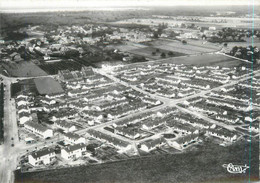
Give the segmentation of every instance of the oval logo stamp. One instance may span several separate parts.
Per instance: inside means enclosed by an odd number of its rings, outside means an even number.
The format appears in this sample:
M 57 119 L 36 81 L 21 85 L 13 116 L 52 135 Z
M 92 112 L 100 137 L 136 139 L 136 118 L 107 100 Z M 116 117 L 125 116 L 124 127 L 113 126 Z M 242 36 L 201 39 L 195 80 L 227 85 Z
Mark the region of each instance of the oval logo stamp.
M 228 172 L 234 174 L 242 173 L 246 173 L 246 170 L 250 167 L 245 164 L 244 166 L 242 165 L 234 165 L 231 163 L 228 164 L 223 164 L 222 166 L 227 169 Z

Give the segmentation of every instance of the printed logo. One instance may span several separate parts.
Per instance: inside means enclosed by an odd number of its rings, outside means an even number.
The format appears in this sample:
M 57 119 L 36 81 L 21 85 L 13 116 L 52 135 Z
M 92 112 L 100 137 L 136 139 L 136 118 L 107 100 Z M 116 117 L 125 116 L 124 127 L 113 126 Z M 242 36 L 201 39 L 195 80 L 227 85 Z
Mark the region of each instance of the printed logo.
M 249 167 L 250 166 L 244 165 L 245 166 L 241 165 L 234 165 L 231 163 L 227 164 L 223 164 L 222 166 L 227 169 L 228 172 L 233 174 L 246 173 L 246 171 Z

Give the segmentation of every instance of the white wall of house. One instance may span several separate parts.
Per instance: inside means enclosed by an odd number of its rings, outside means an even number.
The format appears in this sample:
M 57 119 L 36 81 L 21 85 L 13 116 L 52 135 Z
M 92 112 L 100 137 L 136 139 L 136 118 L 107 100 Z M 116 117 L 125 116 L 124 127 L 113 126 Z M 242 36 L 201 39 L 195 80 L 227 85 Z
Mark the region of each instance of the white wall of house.
M 36 159 L 31 155 L 28 156 L 28 160 L 31 165 L 35 166 L 39 163 L 41 162 L 46 165 L 49 164 L 50 164 L 52 158 L 54 158 L 56 156 L 54 152 L 49 154 L 48 154 L 40 157 Z
M 86 147 L 83 147 L 85 148 L 74 150 L 76 151 L 68 152 L 64 149 L 61 150 L 61 157 L 67 160 L 71 160 L 73 158 L 77 158 L 82 157 L 82 153 L 86 151 Z
M 82 143 L 85 144 L 86 143 L 86 139 L 83 137 L 81 137 L 78 139 L 77 140 L 69 138 L 65 136 L 64 140 L 65 138 L 65 143 L 68 144 L 78 144 Z

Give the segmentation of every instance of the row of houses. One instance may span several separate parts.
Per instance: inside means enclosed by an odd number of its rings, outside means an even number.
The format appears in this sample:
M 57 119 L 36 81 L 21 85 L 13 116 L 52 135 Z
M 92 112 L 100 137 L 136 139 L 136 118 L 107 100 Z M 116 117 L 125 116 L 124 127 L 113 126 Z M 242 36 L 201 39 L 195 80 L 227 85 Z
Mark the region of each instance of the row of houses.
M 31 165 L 35 166 L 44 165 L 48 165 L 55 161 L 56 159 L 56 154 L 54 149 L 50 148 L 45 148 L 35 152 L 31 153 L 28 157 L 28 161 Z M 66 160 L 71 160 L 79 158 L 83 156 L 84 155 L 90 156 L 91 154 L 87 152 L 87 148 L 85 144 L 81 143 L 77 144 L 71 145 L 65 147 L 61 149 L 61 157 L 65 159 Z
M 207 75 L 197 74 L 196 73 L 195 78 L 208 81 L 217 82 L 223 84 L 227 83 L 228 81 L 229 83 L 230 78 L 229 76 L 225 77 L 218 77 L 214 75 Z
M 77 71 L 61 70 L 59 71 L 58 74 L 60 80 L 66 82 L 72 81 L 81 80 L 90 76 L 94 75 L 93 69 L 90 67 L 82 67 L 81 71 Z
M 132 147 L 132 145 L 125 141 L 123 141 L 117 138 L 103 133 L 99 131 L 93 130 L 89 130 L 88 133 L 90 136 L 97 139 L 105 142 L 114 146 L 115 147 L 119 149 L 118 153 L 119 152 L 125 152 L 131 149 Z
M 246 103 L 248 103 L 250 99 L 251 98 L 243 96 L 240 94 L 230 93 L 224 92 L 226 93 L 217 91 L 213 91 L 209 94 L 211 95 L 209 96 L 222 98 L 230 100 L 234 100 Z
M 19 125 L 22 126 L 27 122 L 32 120 L 31 113 L 31 111 L 29 107 L 29 97 L 28 95 L 20 94 L 18 96 L 17 94 L 16 101 L 16 106 L 17 112 L 19 119 Z
M 30 121 L 24 124 L 25 129 L 32 133 L 45 139 L 53 137 L 53 130 L 40 124 Z
M 242 111 L 248 111 L 250 110 L 250 106 L 235 102 L 231 101 L 223 100 L 215 98 L 209 97 L 206 99 L 206 103 L 211 104 L 217 106 L 227 107 L 235 110 Z

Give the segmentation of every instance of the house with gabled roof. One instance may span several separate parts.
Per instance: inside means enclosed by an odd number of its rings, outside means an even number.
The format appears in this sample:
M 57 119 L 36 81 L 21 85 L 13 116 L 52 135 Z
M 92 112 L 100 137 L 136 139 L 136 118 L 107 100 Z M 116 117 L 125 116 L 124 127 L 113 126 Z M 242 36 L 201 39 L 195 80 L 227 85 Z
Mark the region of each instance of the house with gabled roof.
M 141 143 L 140 148 L 142 150 L 146 152 L 148 152 L 155 149 L 160 147 L 166 144 L 166 142 L 164 138 L 162 137 L 155 139 L 150 139 Z
M 84 144 L 86 143 L 86 139 L 83 137 L 75 133 L 70 132 L 65 134 L 64 135 L 64 140 L 65 144 L 78 144 L 82 143 Z
M 183 150 L 184 149 L 191 144 L 197 142 L 199 138 L 198 135 L 199 134 L 190 134 L 188 135 L 187 135 L 180 137 L 176 140 L 168 140 L 168 144 L 173 147 L 179 150 Z
M 99 139 L 112 145 L 119 149 L 118 153 L 119 152 L 124 152 L 130 150 L 132 147 L 133 146 L 129 143 L 125 141 L 123 141 L 113 136 L 108 135 L 103 133 L 99 131 L 93 130 L 89 130 L 88 132 L 90 136 L 95 137 L 93 138 Z
M 47 98 L 42 98 L 40 101 L 44 104 L 51 105 L 56 103 L 57 102 L 53 99 Z
M 77 130 L 76 126 L 68 122 L 64 121 L 56 121 L 55 123 L 56 127 L 62 129 L 65 133 L 72 132 L 76 130 Z
M 142 124 L 142 128 L 146 130 L 150 130 L 157 127 L 162 125 L 166 123 L 165 122 L 164 120 L 163 122 L 161 118 L 156 118 L 154 119 L 149 119 L 142 121 L 143 125 Z
M 231 131 L 224 128 L 220 128 L 222 129 L 209 129 L 206 131 L 206 135 L 207 135 L 219 138 L 225 141 L 228 141 L 232 142 L 236 140 L 238 136 L 237 135 L 237 134 Z
M 26 112 L 22 112 L 18 114 L 19 116 L 19 125 L 23 125 L 22 126 L 27 122 L 33 119 L 32 118 L 30 115 L 30 113 Z
M 40 124 L 34 122 L 28 121 L 30 122 L 26 122 L 24 125 L 25 129 L 26 129 L 31 132 L 45 139 L 53 137 L 53 130 L 46 127 Z
M 83 156 L 83 152 L 84 154 L 86 151 L 86 145 L 84 143 L 81 143 L 77 144 L 71 145 L 64 147 L 66 148 L 61 149 L 61 157 L 67 160 L 71 160 L 75 158 L 78 158 Z
M 46 165 L 50 164 L 55 158 L 56 156 L 54 149 L 49 148 L 45 148 L 43 149 L 42 149 L 36 152 L 31 153 L 28 157 L 28 160 L 31 165 L 35 166 L 43 164 Z
M 135 139 L 139 137 L 140 137 L 140 132 L 139 134 L 138 130 L 136 130 L 130 129 L 126 127 L 117 127 L 113 130 L 115 130 L 114 132 L 116 133 L 124 136 L 131 139 Z
M 66 94 L 62 93 L 58 93 L 54 94 L 49 94 L 45 96 L 46 98 L 53 99 L 62 97 Z
M 21 112 L 30 113 L 31 112 L 28 106 L 24 105 L 21 105 L 17 107 L 18 114 L 23 113 Z
M 28 105 L 29 103 L 27 100 L 27 98 L 17 98 L 16 100 L 16 104 L 18 107 L 22 105 Z

